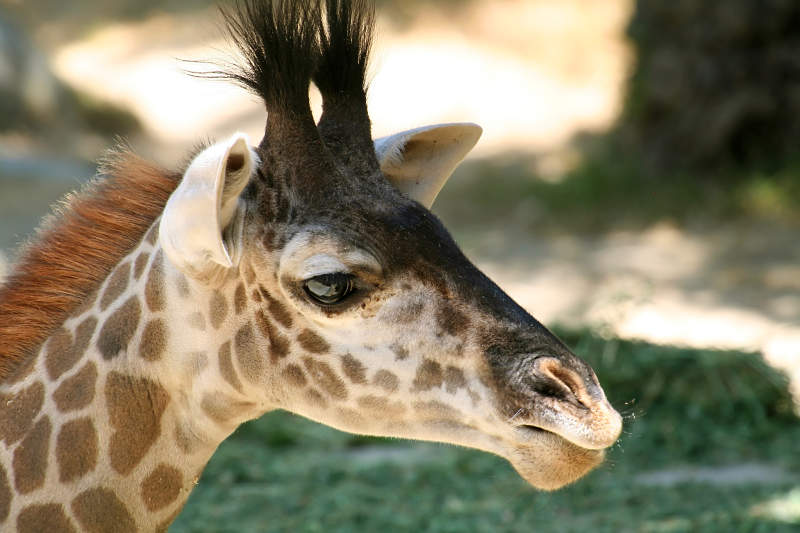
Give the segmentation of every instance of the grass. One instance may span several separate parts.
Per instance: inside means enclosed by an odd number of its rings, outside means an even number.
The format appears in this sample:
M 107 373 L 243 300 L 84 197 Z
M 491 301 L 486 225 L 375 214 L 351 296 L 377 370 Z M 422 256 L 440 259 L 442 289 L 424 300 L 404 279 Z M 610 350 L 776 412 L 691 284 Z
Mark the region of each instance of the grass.
M 797 452 L 800 432 L 783 376 L 765 365 L 756 354 L 683 349 L 601 338 L 585 332 L 565 333 L 565 340 L 593 364 L 613 403 L 626 414 L 626 430 L 619 444 L 611 450 L 606 465 L 572 486 L 553 493 L 538 492 L 527 486 L 504 460 L 484 453 L 443 445 L 361 437 L 342 433 L 280 411 L 243 426 L 216 452 L 185 509 L 170 531 L 174 533 L 215 531 L 230 532 L 328 531 L 539 532 L 680 532 L 687 531 L 764 532 L 796 531 L 800 524 L 800 456 Z M 778 468 L 788 474 L 788 480 L 722 485 L 688 482 L 670 486 L 648 486 L 638 480 L 642 472 L 696 465 L 724 467 L 754 462 Z

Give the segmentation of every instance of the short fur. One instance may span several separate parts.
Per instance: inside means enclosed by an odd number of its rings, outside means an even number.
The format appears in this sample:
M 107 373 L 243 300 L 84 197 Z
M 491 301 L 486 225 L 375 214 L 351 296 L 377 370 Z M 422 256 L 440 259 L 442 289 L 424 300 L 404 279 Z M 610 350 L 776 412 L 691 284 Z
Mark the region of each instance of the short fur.
M 108 159 L 100 175 L 79 193 L 68 196 L 43 225 L 29 244 L 21 250 L 20 257 L 0 289 L 0 382 L 8 377 L 26 356 L 39 347 L 79 304 L 95 290 L 113 267 L 140 241 L 147 230 L 162 211 L 168 198 L 179 182 L 181 174 L 168 172 L 126 151 L 121 151 Z

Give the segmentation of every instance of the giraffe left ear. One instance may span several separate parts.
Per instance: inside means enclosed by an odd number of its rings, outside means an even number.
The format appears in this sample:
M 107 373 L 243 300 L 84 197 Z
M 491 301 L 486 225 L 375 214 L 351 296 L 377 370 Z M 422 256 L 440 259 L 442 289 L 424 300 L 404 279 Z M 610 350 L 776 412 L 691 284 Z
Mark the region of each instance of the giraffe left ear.
M 376 154 L 383 174 L 398 189 L 407 196 L 430 209 L 439 192 L 457 166 L 477 142 L 482 133 L 482 127 L 471 123 L 455 123 L 427 126 L 376 139 L 374 143 Z
M 207 278 L 220 268 L 230 268 L 239 263 L 243 210 L 237 208 L 239 195 L 249 181 L 258 163 L 258 156 L 250 147 L 248 137 L 242 133 L 237 133 L 225 141 L 208 147 L 195 157 L 186 171 L 180 184 L 170 197 L 162 215 L 159 230 L 159 240 L 164 251 L 173 264 L 184 273 L 196 278 Z

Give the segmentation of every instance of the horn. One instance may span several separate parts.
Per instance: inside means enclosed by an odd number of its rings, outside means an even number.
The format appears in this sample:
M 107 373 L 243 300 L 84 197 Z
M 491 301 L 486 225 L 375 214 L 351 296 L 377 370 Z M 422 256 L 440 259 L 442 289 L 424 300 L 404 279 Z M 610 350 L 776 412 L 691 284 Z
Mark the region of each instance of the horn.
M 367 82 L 366 75 L 373 34 L 375 13 L 373 2 L 366 0 L 325 0 L 325 21 L 320 32 L 320 57 L 313 79 L 323 97 L 323 113 L 317 126 L 325 144 L 340 164 L 362 176 L 379 173 L 379 166 L 374 150 L 366 99 Z

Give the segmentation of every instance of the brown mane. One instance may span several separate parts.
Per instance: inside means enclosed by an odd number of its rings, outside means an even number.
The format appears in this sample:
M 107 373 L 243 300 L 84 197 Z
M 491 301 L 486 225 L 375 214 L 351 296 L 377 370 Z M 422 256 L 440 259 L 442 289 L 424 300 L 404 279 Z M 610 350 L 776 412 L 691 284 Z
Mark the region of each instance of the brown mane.
M 92 293 L 113 268 L 141 239 L 163 209 L 168 198 L 179 182 L 181 175 L 166 171 L 127 151 L 120 151 L 105 162 L 99 176 L 78 192 L 67 196 L 41 226 L 32 241 L 22 249 L 18 260 L 0 288 L 0 382 L 7 378 L 26 356 L 42 344 L 82 301 Z

